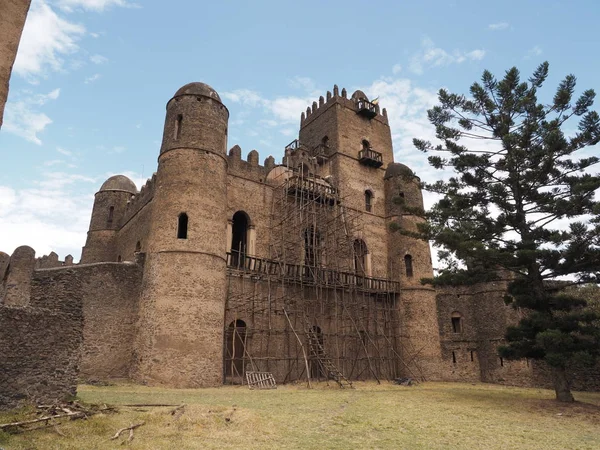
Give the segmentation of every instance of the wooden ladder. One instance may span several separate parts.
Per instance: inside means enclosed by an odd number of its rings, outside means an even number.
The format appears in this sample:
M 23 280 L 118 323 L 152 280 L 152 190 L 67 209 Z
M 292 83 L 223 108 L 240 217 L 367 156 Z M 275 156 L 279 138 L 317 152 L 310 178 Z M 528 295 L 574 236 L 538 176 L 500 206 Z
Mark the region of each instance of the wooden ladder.
M 328 379 L 332 379 L 337 382 L 340 388 L 353 388 L 352 384 L 335 365 L 330 357 L 326 353 L 317 333 L 311 327 L 307 318 L 305 316 L 306 322 L 306 333 L 308 340 L 310 355 L 317 360 L 323 372 Z

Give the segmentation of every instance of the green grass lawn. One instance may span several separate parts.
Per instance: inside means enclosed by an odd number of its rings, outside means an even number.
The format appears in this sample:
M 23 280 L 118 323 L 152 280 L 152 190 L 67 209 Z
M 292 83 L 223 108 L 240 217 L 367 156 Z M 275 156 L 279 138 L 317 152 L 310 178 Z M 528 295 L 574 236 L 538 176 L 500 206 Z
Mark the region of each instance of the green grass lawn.
M 311 390 L 297 386 L 282 386 L 272 391 L 249 391 L 246 386 L 187 390 L 155 388 L 126 384 L 105 387 L 79 386 L 79 397 L 83 402 L 116 405 L 119 413 L 96 415 L 88 419 L 60 423 L 57 428 L 49 428 L 16 435 L 0 434 L 0 447 L 6 449 L 106 449 L 127 447 L 141 449 L 296 449 L 483 449 L 600 449 L 600 393 L 576 393 L 577 402 L 573 404 L 556 404 L 553 391 L 506 387 L 484 384 L 426 383 L 411 387 L 403 387 L 390 384 L 356 383 L 356 390 L 343 390 L 323 384 Z M 117 441 L 108 440 L 119 429 L 142 421 L 146 424 L 135 430 L 133 441 L 120 445 L 128 436 L 127 432 Z M 182 415 L 170 415 L 171 407 L 127 407 L 122 405 L 144 403 L 187 404 Z M 0 414 L 0 423 L 7 423 L 16 414 Z

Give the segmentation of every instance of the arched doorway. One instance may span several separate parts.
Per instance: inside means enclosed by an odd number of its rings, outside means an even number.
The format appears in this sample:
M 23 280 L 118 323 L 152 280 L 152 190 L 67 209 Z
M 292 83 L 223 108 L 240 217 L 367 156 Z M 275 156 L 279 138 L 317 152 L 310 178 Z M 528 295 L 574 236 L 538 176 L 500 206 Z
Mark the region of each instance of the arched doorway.
M 232 265 L 238 267 L 243 267 L 245 262 L 245 257 L 248 251 L 248 233 L 250 222 L 248 215 L 243 211 L 238 211 L 233 215 L 232 224 L 232 236 L 231 251 Z
M 225 374 L 228 377 L 241 377 L 244 373 L 244 361 L 247 332 L 246 324 L 242 319 L 238 319 L 231 322 L 226 332 Z

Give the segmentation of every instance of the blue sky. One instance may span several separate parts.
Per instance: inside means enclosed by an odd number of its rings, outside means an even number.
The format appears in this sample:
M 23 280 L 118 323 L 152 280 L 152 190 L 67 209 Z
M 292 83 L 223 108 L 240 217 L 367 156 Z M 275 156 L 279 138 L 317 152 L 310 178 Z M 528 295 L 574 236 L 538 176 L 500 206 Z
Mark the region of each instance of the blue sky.
M 166 102 L 180 86 L 191 81 L 203 81 L 216 88 L 230 111 L 229 147 L 239 143 L 244 155 L 257 148 L 261 162 L 271 154 L 279 162 L 285 145 L 297 136 L 300 113 L 335 83 L 351 92 L 359 87 L 388 109 L 394 140 L 396 160 L 409 165 L 425 180 L 434 180 L 439 174 L 427 166 L 426 157 L 412 148 L 412 137 L 432 138 L 433 131 L 426 118 L 426 110 L 434 104 L 440 86 L 464 94 L 485 68 L 502 77 L 504 70 L 516 65 L 526 78 L 541 61 L 549 60 L 551 73 L 544 91 L 550 97 L 559 80 L 570 72 L 577 76 L 579 92 L 587 88 L 598 89 L 600 35 L 597 31 L 600 7 L 597 1 L 378 1 L 264 1 L 242 2 L 91 0 L 33 0 L 14 68 L 0 141 L 2 168 L 0 175 L 0 250 L 11 253 L 18 245 L 32 245 L 40 256 L 54 249 L 62 257 L 71 252 L 77 260 L 85 240 L 94 194 L 105 179 L 116 173 L 128 174 L 139 187 L 156 168 Z

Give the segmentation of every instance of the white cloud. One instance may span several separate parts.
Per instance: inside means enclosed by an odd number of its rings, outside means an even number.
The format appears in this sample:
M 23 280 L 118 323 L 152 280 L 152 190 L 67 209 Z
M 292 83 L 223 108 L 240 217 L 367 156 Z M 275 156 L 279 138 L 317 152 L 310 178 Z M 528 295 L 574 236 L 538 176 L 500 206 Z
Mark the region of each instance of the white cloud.
M 64 57 L 75 52 L 79 49 L 77 42 L 85 33 L 85 28 L 81 25 L 70 22 L 58 16 L 44 0 L 34 0 L 28 15 L 14 66 L 15 73 L 30 80 L 34 80 L 39 76 L 45 76 L 50 71 L 62 71 L 65 63 Z
M 525 57 L 525 59 L 528 59 L 533 57 L 540 56 L 543 52 L 543 50 L 537 45 L 536 45 L 530 49 L 527 53 Z
M 62 9 L 68 12 L 71 12 L 78 9 L 99 12 L 114 6 L 121 7 L 139 7 L 139 5 L 121 0 L 58 0 L 57 5 Z
M 488 29 L 495 31 L 498 31 L 507 29 L 509 27 L 509 23 L 505 22 L 498 22 L 500 23 L 496 23 L 490 24 L 488 25 Z
M 473 61 L 483 59 L 486 53 L 485 50 L 477 49 L 466 51 L 456 49 L 450 52 L 436 46 L 432 40 L 428 38 L 424 38 L 422 42 L 421 49 L 412 57 L 408 68 L 415 74 L 422 74 L 426 67 L 441 67 L 453 64 L 459 64 L 469 60 Z
M 55 100 L 59 97 L 60 89 L 55 89 L 47 94 L 29 94 L 15 102 L 7 102 L 5 110 L 5 118 L 3 128 L 6 131 L 22 137 L 41 146 L 42 142 L 38 134 L 44 131 L 47 126 L 53 122 L 45 113 L 39 111 L 38 107 L 43 105 L 50 100 Z
M 399 74 L 402 70 L 402 66 L 399 64 L 395 64 L 392 68 L 392 73 L 395 75 Z
M 107 63 L 109 59 L 104 56 L 97 54 L 90 56 L 90 61 L 93 63 L 98 65 Z
M 248 89 L 239 89 L 229 92 L 225 92 L 221 94 L 221 97 L 236 103 L 240 103 L 245 106 L 254 107 L 262 104 L 263 100 L 259 93 L 255 91 Z
M 57 147 L 56 149 L 58 153 L 68 156 L 71 156 L 72 154 L 72 152 L 64 149 L 60 147 Z
M 101 78 L 101 75 L 97 73 L 89 77 L 86 77 L 84 81 L 85 84 L 89 84 L 94 82 Z

